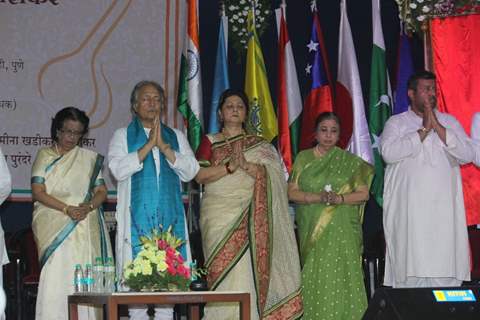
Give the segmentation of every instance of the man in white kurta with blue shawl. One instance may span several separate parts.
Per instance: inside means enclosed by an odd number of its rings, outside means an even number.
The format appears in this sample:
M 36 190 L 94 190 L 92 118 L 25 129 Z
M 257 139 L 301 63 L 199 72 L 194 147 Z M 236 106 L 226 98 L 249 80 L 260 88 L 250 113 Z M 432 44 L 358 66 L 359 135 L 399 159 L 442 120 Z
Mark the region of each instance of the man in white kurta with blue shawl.
M 472 152 L 466 135 L 462 127 L 454 117 L 436 110 L 436 98 L 435 75 L 429 72 L 422 71 L 413 75 L 408 84 L 408 93 L 411 105 L 408 111 L 391 117 L 387 122 L 382 133 L 380 147 L 382 156 L 387 164 L 385 176 L 384 199 L 384 228 L 386 244 L 386 261 L 384 285 L 396 287 L 416 287 L 459 286 L 464 281 L 470 280 L 470 267 L 468 238 L 460 169 L 460 165 L 472 161 Z
M 176 236 L 186 240 L 186 244 L 181 248 L 181 254 L 190 261 L 190 254 L 183 203 L 181 196 L 181 181 L 187 182 L 194 178 L 199 169 L 199 166 L 185 136 L 178 130 L 170 128 L 160 123 L 160 115 L 165 104 L 164 91 L 157 83 L 150 81 L 142 81 L 135 86 L 131 96 L 131 107 L 135 114 L 134 118 L 128 127 L 119 129 L 115 132 L 110 143 L 108 156 L 110 170 L 118 182 L 117 193 L 117 215 L 116 260 L 117 275 L 120 280 L 124 266 L 136 256 L 140 249 L 139 236 L 150 233 L 153 228 L 162 225 L 166 228 L 171 225 Z M 130 319 L 149 319 L 144 306 L 136 306 L 129 309 Z M 163 308 L 159 306 L 155 311 L 155 319 L 173 319 L 173 308 Z

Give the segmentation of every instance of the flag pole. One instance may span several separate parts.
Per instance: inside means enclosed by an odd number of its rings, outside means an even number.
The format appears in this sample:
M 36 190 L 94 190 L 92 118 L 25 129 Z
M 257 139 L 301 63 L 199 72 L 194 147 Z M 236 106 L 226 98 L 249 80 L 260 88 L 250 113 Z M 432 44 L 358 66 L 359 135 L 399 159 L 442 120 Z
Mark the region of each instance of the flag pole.
M 226 15 L 225 10 L 225 5 L 224 1 L 221 1 L 220 4 L 219 16 L 222 17 Z
M 256 14 L 255 9 L 257 2 L 257 0 L 251 0 L 251 4 L 253 16 L 253 22 L 252 20 L 254 30 L 256 31 Z
M 280 8 L 282 13 L 283 13 L 284 18 L 286 21 L 286 9 L 287 5 L 286 4 L 286 0 L 282 0 L 280 4 Z

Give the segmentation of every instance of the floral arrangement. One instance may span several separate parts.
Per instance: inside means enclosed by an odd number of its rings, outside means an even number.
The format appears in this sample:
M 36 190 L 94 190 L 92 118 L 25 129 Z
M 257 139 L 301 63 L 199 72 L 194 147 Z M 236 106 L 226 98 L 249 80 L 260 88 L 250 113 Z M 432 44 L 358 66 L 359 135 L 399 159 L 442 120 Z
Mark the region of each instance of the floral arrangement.
M 259 37 L 263 34 L 268 25 L 268 18 L 271 13 L 270 6 L 270 0 L 224 0 L 225 9 L 225 13 L 228 18 L 229 26 L 229 37 L 233 46 L 237 51 L 238 53 L 242 53 L 247 47 L 248 41 L 247 18 L 249 10 L 254 6 L 255 10 L 255 24 L 257 33 Z
M 414 32 L 422 31 L 422 24 L 430 18 L 435 17 L 445 17 L 466 14 L 480 11 L 480 0 L 396 0 L 399 8 L 399 17 L 405 23 L 407 30 Z
M 139 291 L 145 290 L 152 291 L 157 291 L 161 290 L 170 291 L 184 291 L 188 290 L 191 280 L 192 273 L 189 266 L 177 249 L 185 242 L 175 237 L 171 231 L 172 227 L 170 226 L 167 231 L 162 231 L 163 228 L 157 229 L 153 229 L 151 236 L 142 236 L 140 240 L 142 244 L 142 248 L 135 259 L 126 266 L 123 271 L 124 284 L 134 290 Z

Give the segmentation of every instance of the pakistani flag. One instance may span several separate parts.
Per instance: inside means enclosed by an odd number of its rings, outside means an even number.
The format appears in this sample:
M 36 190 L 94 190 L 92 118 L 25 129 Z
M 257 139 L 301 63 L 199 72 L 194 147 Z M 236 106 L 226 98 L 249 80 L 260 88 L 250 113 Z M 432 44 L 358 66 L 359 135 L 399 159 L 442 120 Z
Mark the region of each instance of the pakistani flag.
M 374 157 L 375 174 L 371 189 L 371 192 L 379 205 L 383 207 L 383 198 L 384 170 L 385 164 L 379 152 L 379 138 L 383 130 L 385 123 L 391 114 L 391 89 L 389 81 L 388 72 L 386 65 L 385 48 L 384 40 L 381 22 L 380 7 L 379 0 L 372 0 L 373 39 L 372 59 L 371 68 L 369 111 L 369 127 L 371 138 Z

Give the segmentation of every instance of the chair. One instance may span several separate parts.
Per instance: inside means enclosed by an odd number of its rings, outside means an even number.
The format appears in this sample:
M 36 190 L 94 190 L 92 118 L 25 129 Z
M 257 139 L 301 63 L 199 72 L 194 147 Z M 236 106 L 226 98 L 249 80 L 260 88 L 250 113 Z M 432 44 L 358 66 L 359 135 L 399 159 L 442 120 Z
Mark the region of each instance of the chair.
M 28 319 L 34 319 L 35 315 L 35 305 L 40 272 L 40 268 L 36 246 L 31 228 L 27 228 L 16 232 L 6 238 L 7 251 L 11 262 L 5 267 L 5 280 L 4 284 L 7 292 L 7 308 L 6 313 L 8 319 L 15 319 L 19 320 Z
M 368 242 L 365 246 L 365 249 L 363 255 L 363 262 L 362 260 L 365 281 L 365 285 L 368 299 L 372 298 L 375 292 L 375 290 L 382 286 L 384 276 L 385 266 L 385 242 L 382 231 L 373 236 Z
M 38 288 L 40 272 L 40 267 L 36 244 L 34 240 L 32 229 L 28 229 L 25 234 L 22 244 L 21 250 L 24 259 L 22 260 L 24 264 L 20 270 L 24 270 L 24 274 L 21 275 L 20 291 L 22 299 L 21 303 L 22 319 L 35 319 L 35 307 Z

